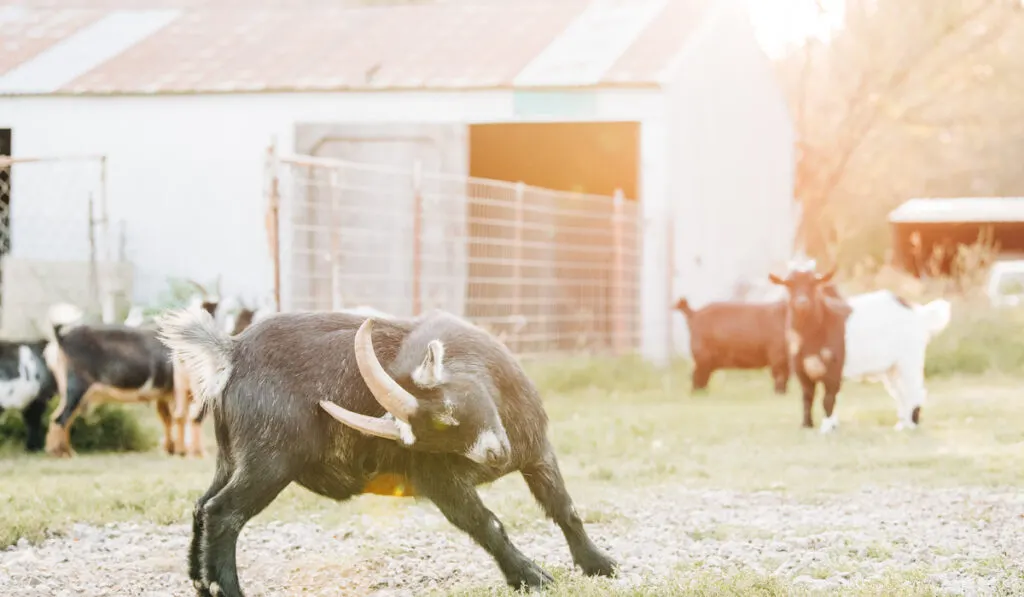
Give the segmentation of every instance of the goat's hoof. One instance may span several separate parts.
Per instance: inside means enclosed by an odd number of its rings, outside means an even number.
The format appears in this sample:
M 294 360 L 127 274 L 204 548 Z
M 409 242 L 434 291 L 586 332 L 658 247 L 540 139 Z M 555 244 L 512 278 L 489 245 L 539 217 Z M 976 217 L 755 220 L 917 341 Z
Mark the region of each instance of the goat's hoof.
M 839 424 L 837 418 L 832 417 L 828 417 L 823 420 L 820 427 L 820 433 L 825 434 L 831 433 L 837 429 Z
M 899 421 L 894 426 L 894 430 L 897 431 L 911 430 L 916 429 L 917 425 L 911 422 Z
M 201 580 L 193 580 L 193 586 L 196 592 L 197 597 L 213 597 L 213 595 L 209 589 L 205 585 Z
M 542 588 L 554 582 L 554 580 L 552 576 L 533 562 L 526 562 L 524 566 L 514 572 L 507 577 L 508 585 L 515 590 L 532 589 Z
M 603 553 L 598 552 L 587 557 L 585 561 L 577 562 L 585 576 L 598 576 L 609 577 L 614 576 L 618 566 L 617 562 Z

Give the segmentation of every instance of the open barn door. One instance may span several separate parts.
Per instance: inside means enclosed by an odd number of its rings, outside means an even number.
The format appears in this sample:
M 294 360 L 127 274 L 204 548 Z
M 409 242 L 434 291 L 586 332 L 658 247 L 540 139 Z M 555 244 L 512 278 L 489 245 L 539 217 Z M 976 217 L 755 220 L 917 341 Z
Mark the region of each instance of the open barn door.
M 296 192 L 293 221 L 305 221 L 306 235 L 296 228 L 293 243 L 297 250 L 291 267 L 306 271 L 305 281 L 292 291 L 307 298 L 294 307 L 320 309 L 368 305 L 398 315 L 414 315 L 436 307 L 464 316 L 467 284 L 467 216 L 465 178 L 468 168 L 467 126 L 405 123 L 337 123 L 297 124 L 294 145 L 297 154 L 340 161 L 317 181 Z

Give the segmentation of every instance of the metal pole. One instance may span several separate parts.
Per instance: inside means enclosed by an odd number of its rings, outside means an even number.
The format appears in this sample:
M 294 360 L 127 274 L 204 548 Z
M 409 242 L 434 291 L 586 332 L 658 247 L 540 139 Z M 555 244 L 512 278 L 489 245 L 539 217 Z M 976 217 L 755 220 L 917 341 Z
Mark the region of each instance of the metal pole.
M 413 316 L 421 315 L 421 306 L 422 247 L 422 213 L 423 209 L 422 202 L 422 163 L 417 159 L 414 163 L 413 176 L 413 238 L 412 257 L 413 261 L 412 268 L 412 291 L 413 299 L 412 306 Z

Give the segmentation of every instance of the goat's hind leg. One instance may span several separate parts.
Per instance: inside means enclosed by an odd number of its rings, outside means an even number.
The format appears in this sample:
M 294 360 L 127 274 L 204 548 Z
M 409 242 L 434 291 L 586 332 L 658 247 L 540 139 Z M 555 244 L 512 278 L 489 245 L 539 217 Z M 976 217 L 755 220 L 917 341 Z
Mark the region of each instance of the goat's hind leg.
M 428 471 L 420 471 L 413 480 L 416 493 L 430 499 L 439 509 L 449 522 L 469 535 L 494 558 L 505 577 L 507 584 L 514 589 L 543 587 L 553 582 L 553 578 L 545 571 L 523 554 L 510 540 L 501 522 L 483 503 L 474 487 L 449 475 L 441 475 Z
M 22 414 L 27 433 L 26 444 L 26 448 L 28 452 L 38 452 L 42 450 L 44 446 L 45 436 L 43 429 L 43 417 L 47 404 L 47 399 L 36 398 L 23 410 Z
M 554 454 L 549 447 L 541 462 L 523 468 L 522 474 L 530 490 L 547 515 L 560 527 L 567 542 L 575 564 L 588 576 L 612 576 L 617 566 L 616 562 L 597 547 L 589 537 L 567 491 Z
M 205 589 L 209 594 L 224 597 L 240 597 L 244 596 L 239 584 L 236 563 L 237 540 L 242 529 L 247 522 L 266 508 L 292 480 L 282 472 L 288 469 L 274 462 L 256 463 L 247 462 L 237 464 L 223 487 L 199 506 L 201 519 L 198 524 L 201 529 L 199 550 L 203 575 L 200 596 Z
M 193 510 L 192 532 L 188 556 L 188 571 L 189 577 L 199 597 L 212 597 L 209 587 L 203 580 L 203 567 L 201 551 L 205 526 L 203 513 L 205 504 L 215 495 L 222 490 L 227 483 L 231 475 L 230 467 L 226 459 L 218 454 L 214 478 L 206 492 L 196 501 Z

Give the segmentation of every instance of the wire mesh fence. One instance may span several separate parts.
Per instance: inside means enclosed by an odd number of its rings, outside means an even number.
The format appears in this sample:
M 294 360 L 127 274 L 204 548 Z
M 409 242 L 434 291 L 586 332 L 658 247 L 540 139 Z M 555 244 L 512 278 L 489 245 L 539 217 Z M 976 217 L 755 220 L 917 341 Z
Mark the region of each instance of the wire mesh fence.
M 640 237 L 637 203 L 624 197 L 576 194 L 499 181 L 292 155 L 271 161 L 272 186 L 279 197 L 281 243 L 282 305 L 286 310 L 334 310 L 366 305 L 399 316 L 416 315 L 437 307 L 461 315 L 499 336 L 517 355 L 532 356 L 559 353 L 627 353 L 638 348 L 640 331 L 638 289 Z
M 54 302 L 71 302 L 95 313 L 102 309 L 101 289 L 110 291 L 123 284 L 123 268 L 118 267 L 122 257 L 110 241 L 114 234 L 108 229 L 106 213 L 106 159 L 102 156 L 85 156 L 14 158 L 0 156 L 0 306 L 2 313 L 0 327 L 6 335 L 24 336 L 39 334 L 39 320 Z

